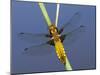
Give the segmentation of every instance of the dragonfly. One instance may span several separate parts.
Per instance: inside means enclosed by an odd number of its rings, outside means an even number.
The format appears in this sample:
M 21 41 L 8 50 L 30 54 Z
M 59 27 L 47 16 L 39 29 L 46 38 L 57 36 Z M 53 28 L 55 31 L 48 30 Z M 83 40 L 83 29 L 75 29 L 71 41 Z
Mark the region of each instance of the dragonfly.
M 79 24 L 81 18 L 81 14 L 79 12 L 75 12 L 77 13 L 74 13 L 72 17 L 70 18 L 68 22 L 67 22 L 62 25 L 61 25 L 60 29 L 58 26 L 57 28 L 55 24 L 53 24 L 46 29 L 49 30 L 45 33 L 35 34 L 31 33 L 23 32 L 18 33 L 18 37 L 22 40 L 27 41 L 32 43 L 32 46 L 25 48 L 23 51 L 24 54 L 33 55 L 33 56 L 38 55 L 42 55 L 51 54 L 53 52 L 54 46 L 56 50 L 56 53 L 59 59 L 63 64 L 67 62 L 65 62 L 66 58 L 66 52 L 68 51 L 67 47 L 65 50 L 66 45 L 70 44 L 70 42 L 72 42 L 77 39 L 79 39 L 79 35 L 80 37 L 84 32 L 86 28 L 86 26 Z M 62 50 L 59 50 L 60 49 Z

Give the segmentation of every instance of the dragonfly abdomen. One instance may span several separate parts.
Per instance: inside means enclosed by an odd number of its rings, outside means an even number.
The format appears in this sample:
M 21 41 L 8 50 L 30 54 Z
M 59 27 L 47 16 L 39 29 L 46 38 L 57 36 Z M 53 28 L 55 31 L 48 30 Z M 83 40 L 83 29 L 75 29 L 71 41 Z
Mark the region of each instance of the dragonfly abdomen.
M 61 62 L 61 63 L 65 64 L 66 62 L 66 56 L 63 45 L 61 42 L 55 42 L 55 45 L 56 53 L 58 57 Z

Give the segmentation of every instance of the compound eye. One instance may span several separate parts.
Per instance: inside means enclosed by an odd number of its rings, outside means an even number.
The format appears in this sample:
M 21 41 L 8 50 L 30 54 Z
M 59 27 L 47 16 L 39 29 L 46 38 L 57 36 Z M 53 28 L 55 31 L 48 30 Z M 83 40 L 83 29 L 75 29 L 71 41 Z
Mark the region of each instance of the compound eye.
M 55 28 L 55 32 L 57 32 L 57 30 Z
M 52 30 L 53 33 L 58 31 L 55 29 Z
M 51 29 L 51 33 L 54 33 L 53 29 L 52 31 Z

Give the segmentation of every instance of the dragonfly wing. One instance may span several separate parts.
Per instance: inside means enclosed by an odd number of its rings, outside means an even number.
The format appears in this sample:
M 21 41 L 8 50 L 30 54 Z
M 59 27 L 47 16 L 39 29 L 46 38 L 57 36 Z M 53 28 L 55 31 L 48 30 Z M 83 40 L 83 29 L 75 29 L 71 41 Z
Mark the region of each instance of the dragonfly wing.
M 46 43 L 45 43 L 43 44 L 42 44 L 34 46 L 34 45 L 30 47 L 26 48 L 23 50 L 23 54 L 25 54 L 35 56 L 41 56 L 52 53 L 53 49 L 54 51 L 53 46 L 50 45 Z
M 67 23 L 63 24 L 59 31 L 59 33 L 63 33 L 61 32 L 65 33 L 71 30 L 75 27 L 78 27 L 76 26 L 80 24 L 78 24 L 81 18 L 81 14 L 78 12 L 76 12 Z
M 48 34 L 42 33 L 44 34 L 38 34 L 26 33 L 21 32 L 21 33 L 18 34 L 18 38 L 20 38 L 20 39 L 30 43 L 34 43 L 32 44 L 34 45 L 40 44 L 46 42 L 50 40 L 50 35 Z
M 73 43 L 79 39 L 81 38 L 79 37 L 81 37 L 85 34 L 86 30 L 86 27 L 82 25 L 72 31 L 71 32 L 67 32 L 64 34 L 60 36 L 62 37 L 60 37 L 63 43 L 65 48 L 69 48 L 67 47 L 69 46 Z

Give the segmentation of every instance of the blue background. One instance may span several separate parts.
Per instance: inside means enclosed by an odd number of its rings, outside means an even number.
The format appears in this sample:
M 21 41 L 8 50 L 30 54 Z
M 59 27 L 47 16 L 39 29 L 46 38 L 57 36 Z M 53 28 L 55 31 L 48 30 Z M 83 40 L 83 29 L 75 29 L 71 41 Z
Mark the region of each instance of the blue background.
M 47 25 L 45 22 L 40 9 L 37 3 L 25 2 L 17 2 L 14 0 L 12 0 L 12 6 L 11 17 L 12 25 L 11 23 L 12 29 L 12 40 L 11 38 L 12 44 L 12 48 L 11 53 L 12 51 L 11 58 L 11 72 L 14 73 L 23 73 L 36 72 L 40 72 L 57 71 L 62 71 L 64 70 L 64 66 L 60 63 L 55 53 L 55 49 L 52 53 L 52 54 L 41 56 L 30 56 L 24 55 L 23 56 L 22 51 L 24 48 L 32 46 L 32 44 L 30 43 L 24 42 L 26 41 L 20 41 L 22 40 L 18 39 L 17 34 L 21 32 L 38 33 L 48 32 L 47 31 Z M 70 51 L 68 51 L 68 57 L 70 61 L 71 65 L 72 63 L 73 70 L 91 69 L 95 69 L 96 65 L 95 49 L 95 24 L 96 10 L 95 6 L 91 6 L 75 5 L 65 4 L 61 4 L 59 18 L 58 27 L 61 27 L 61 25 L 67 22 L 75 12 L 80 12 L 82 17 L 82 18 L 80 22 L 81 24 L 86 26 L 86 31 L 84 36 L 83 36 L 79 39 L 67 47 L 71 48 L 70 49 Z M 55 22 L 56 8 L 56 4 L 45 4 L 46 7 L 49 15 L 53 23 Z M 40 51 L 42 51 L 41 49 Z

